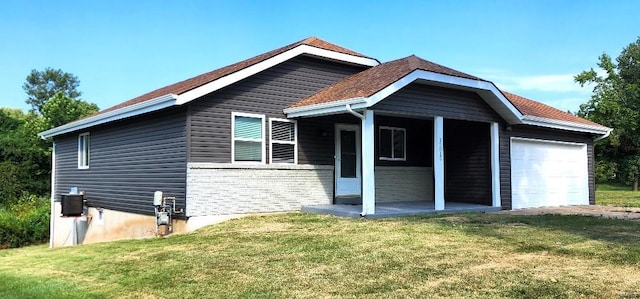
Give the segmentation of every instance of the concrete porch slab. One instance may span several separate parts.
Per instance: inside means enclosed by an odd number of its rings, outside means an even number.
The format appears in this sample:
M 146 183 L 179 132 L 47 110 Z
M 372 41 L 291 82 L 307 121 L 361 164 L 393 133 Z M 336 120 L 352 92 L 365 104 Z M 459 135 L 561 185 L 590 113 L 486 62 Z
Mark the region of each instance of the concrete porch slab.
M 481 212 L 496 212 L 501 210 L 501 208 L 476 204 L 453 202 L 445 202 L 445 210 L 435 210 L 434 202 L 390 202 L 388 203 L 376 203 L 376 213 L 372 215 L 365 215 L 364 218 L 384 218 L 410 216 L 441 213 Z M 303 206 L 301 210 L 308 213 L 333 215 L 343 217 L 348 217 L 359 218 L 362 210 L 362 205 L 331 204 L 333 205 L 315 205 Z

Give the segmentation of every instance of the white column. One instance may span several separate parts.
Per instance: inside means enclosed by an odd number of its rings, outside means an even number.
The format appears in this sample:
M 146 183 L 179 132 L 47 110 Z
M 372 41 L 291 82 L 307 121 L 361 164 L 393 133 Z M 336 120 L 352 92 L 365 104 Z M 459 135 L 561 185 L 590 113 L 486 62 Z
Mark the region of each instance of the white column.
M 491 139 L 491 161 L 492 183 L 492 207 L 501 207 L 500 182 L 500 172 L 499 149 L 499 123 L 493 122 L 491 125 L 490 133 Z
M 445 210 L 444 187 L 444 161 L 443 128 L 444 124 L 443 121 L 443 117 L 434 117 L 434 138 L 433 142 L 434 148 L 433 152 L 434 156 L 433 170 L 434 169 L 435 210 Z
M 375 130 L 374 121 L 374 114 L 373 110 L 365 110 L 363 114 L 365 116 L 362 120 L 362 132 L 361 136 L 362 152 L 362 213 L 366 215 L 369 214 L 375 214 L 375 179 L 374 168 L 375 164 L 374 145 Z

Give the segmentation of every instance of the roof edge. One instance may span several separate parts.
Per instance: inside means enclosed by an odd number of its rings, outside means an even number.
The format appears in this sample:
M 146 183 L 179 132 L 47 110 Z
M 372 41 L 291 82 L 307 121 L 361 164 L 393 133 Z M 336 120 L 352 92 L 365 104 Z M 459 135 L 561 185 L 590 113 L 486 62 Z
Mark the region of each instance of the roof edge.
M 80 130 L 106 123 L 146 113 L 155 111 L 176 105 L 177 96 L 173 94 L 168 94 L 150 100 L 104 113 L 82 119 L 38 133 L 38 134 L 43 140 L 63 134 Z
M 610 134 L 613 129 L 608 127 L 602 126 L 596 126 L 567 121 L 559 120 L 536 116 L 528 115 L 523 116 L 523 123 L 527 125 L 540 126 L 550 128 L 590 133 L 594 134 L 601 135 L 605 138 Z
M 304 44 L 301 44 L 291 49 L 267 59 L 225 76 L 212 81 L 193 89 L 180 94 L 178 100 L 178 105 L 190 102 L 205 95 L 225 87 L 264 70 L 301 55 L 305 54 L 338 61 L 360 65 L 369 66 L 375 66 L 381 63 L 372 58 L 367 58 L 324 49 Z

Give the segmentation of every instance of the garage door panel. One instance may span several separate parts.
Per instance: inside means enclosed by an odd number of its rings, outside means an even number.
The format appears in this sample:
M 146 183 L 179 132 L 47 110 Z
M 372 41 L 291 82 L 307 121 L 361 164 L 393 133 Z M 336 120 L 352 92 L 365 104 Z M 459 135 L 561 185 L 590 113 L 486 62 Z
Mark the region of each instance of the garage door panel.
M 588 204 L 588 176 L 586 144 L 577 144 L 513 138 L 511 142 L 511 153 L 512 205 L 514 209 L 531 207 Z

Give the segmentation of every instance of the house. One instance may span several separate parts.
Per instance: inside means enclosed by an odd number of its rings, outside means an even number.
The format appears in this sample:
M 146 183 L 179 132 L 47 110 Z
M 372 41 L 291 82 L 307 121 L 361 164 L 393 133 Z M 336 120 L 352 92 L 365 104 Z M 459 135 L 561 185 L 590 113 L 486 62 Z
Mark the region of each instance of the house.
M 154 192 L 158 190 L 175 199 L 177 214 L 172 222 L 175 231 L 187 231 L 239 214 L 300 210 L 304 206 L 328 206 L 354 203 L 362 216 L 376 216 L 376 207 L 411 202 L 428 204 L 436 212 L 460 204 L 506 209 L 548 206 L 594 204 L 594 165 L 593 142 L 608 135 L 611 129 L 540 103 L 498 89 L 492 82 L 413 56 L 382 63 L 373 58 L 316 38 L 312 37 L 272 51 L 150 92 L 85 118 L 41 133 L 41 137 L 53 140 L 52 201 L 52 246 L 105 240 L 151 236 L 155 233 Z M 88 209 L 83 217 L 60 217 L 61 208 L 58 199 L 73 189 L 85 191 Z

